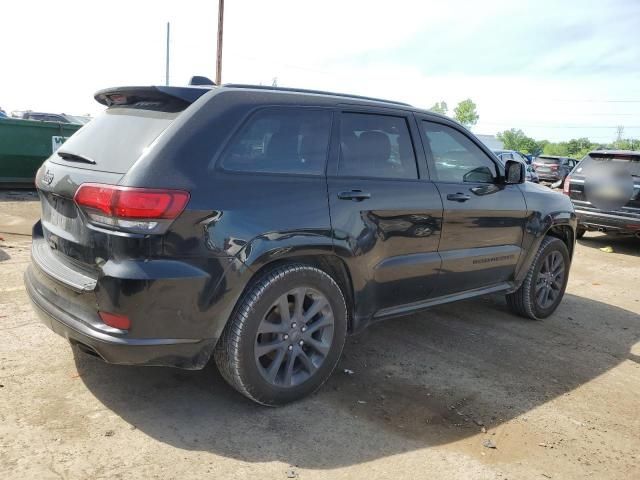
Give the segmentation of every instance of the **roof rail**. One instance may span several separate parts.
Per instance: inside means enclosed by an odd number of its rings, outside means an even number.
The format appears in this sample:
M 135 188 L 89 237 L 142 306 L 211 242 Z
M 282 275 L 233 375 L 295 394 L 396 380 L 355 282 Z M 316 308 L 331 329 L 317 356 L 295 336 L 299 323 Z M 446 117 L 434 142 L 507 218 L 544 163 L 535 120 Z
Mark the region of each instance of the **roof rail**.
M 382 99 L 378 98 L 358 95 L 332 92 L 317 90 L 297 88 L 279 87 L 259 85 L 243 84 L 237 84 L 231 83 L 222 85 L 224 87 L 232 88 L 251 89 L 286 92 L 313 94 L 323 95 L 372 101 L 397 105 L 406 106 L 411 106 L 410 104 L 402 102 Z

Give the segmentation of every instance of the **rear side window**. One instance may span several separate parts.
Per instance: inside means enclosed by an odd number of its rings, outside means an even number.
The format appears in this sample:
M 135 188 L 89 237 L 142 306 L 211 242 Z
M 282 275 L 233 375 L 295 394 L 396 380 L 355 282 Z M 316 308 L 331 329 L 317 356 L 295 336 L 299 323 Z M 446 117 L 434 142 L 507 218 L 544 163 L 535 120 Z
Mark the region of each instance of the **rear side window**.
M 308 174 L 317 175 L 322 174 L 325 169 L 332 117 L 332 113 L 326 110 L 297 108 L 267 108 L 259 111 L 251 117 L 231 142 L 222 158 L 221 165 L 227 170 L 246 172 Z
M 343 176 L 375 177 L 388 178 L 413 179 L 418 178 L 416 160 L 407 123 L 405 118 L 385 115 L 352 113 L 343 113 L 341 119 L 340 137 L 341 153 L 338 169 L 338 175 Z

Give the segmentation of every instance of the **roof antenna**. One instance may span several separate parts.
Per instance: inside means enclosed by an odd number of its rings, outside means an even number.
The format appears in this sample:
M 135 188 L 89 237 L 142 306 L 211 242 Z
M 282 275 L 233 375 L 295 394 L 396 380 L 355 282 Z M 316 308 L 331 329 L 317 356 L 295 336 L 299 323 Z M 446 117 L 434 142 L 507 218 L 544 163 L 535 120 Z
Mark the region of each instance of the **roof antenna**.
M 209 85 L 213 86 L 216 85 L 212 80 L 207 77 L 203 76 L 199 76 L 195 75 L 197 76 L 192 76 L 189 82 L 189 85 L 196 86 Z

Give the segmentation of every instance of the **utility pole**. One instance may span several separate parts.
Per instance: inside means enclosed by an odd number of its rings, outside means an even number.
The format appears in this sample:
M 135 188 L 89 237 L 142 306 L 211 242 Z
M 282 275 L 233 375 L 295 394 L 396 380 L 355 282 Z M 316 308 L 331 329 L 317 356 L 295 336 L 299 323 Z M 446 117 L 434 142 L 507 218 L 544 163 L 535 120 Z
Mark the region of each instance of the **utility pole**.
M 224 0 L 219 0 L 218 19 L 217 44 L 216 74 L 216 85 L 221 85 L 222 81 L 222 59 L 223 37 L 223 27 L 224 5 Z
M 166 66 L 165 83 L 168 87 L 169 83 L 169 79 L 170 51 L 170 24 L 171 23 L 167 22 L 166 29 Z

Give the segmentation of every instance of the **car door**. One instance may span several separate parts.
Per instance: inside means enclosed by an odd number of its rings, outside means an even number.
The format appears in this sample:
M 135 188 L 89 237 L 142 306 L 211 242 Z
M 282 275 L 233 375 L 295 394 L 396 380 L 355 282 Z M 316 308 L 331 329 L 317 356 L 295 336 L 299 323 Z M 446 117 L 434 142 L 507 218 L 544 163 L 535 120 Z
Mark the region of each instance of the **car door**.
M 396 307 L 425 299 L 433 295 L 440 266 L 440 258 L 437 250 L 440 234 L 442 211 L 442 203 L 437 188 L 426 178 L 426 164 L 423 151 L 420 147 L 419 133 L 411 113 L 384 109 L 356 109 L 349 108 L 339 112 L 334 129 L 333 155 L 327 177 L 331 220 L 336 252 L 348 263 L 356 296 L 356 315 L 367 317 L 389 313 Z
M 419 124 L 432 178 L 440 193 L 443 204 L 443 224 L 439 249 L 442 260 L 441 274 L 436 295 L 441 296 L 477 289 L 502 286 L 513 277 L 520 254 L 526 215 L 526 206 L 524 197 L 518 185 L 505 185 L 501 180 L 501 169 L 496 160 L 469 134 L 453 124 L 438 123 L 421 117 Z

